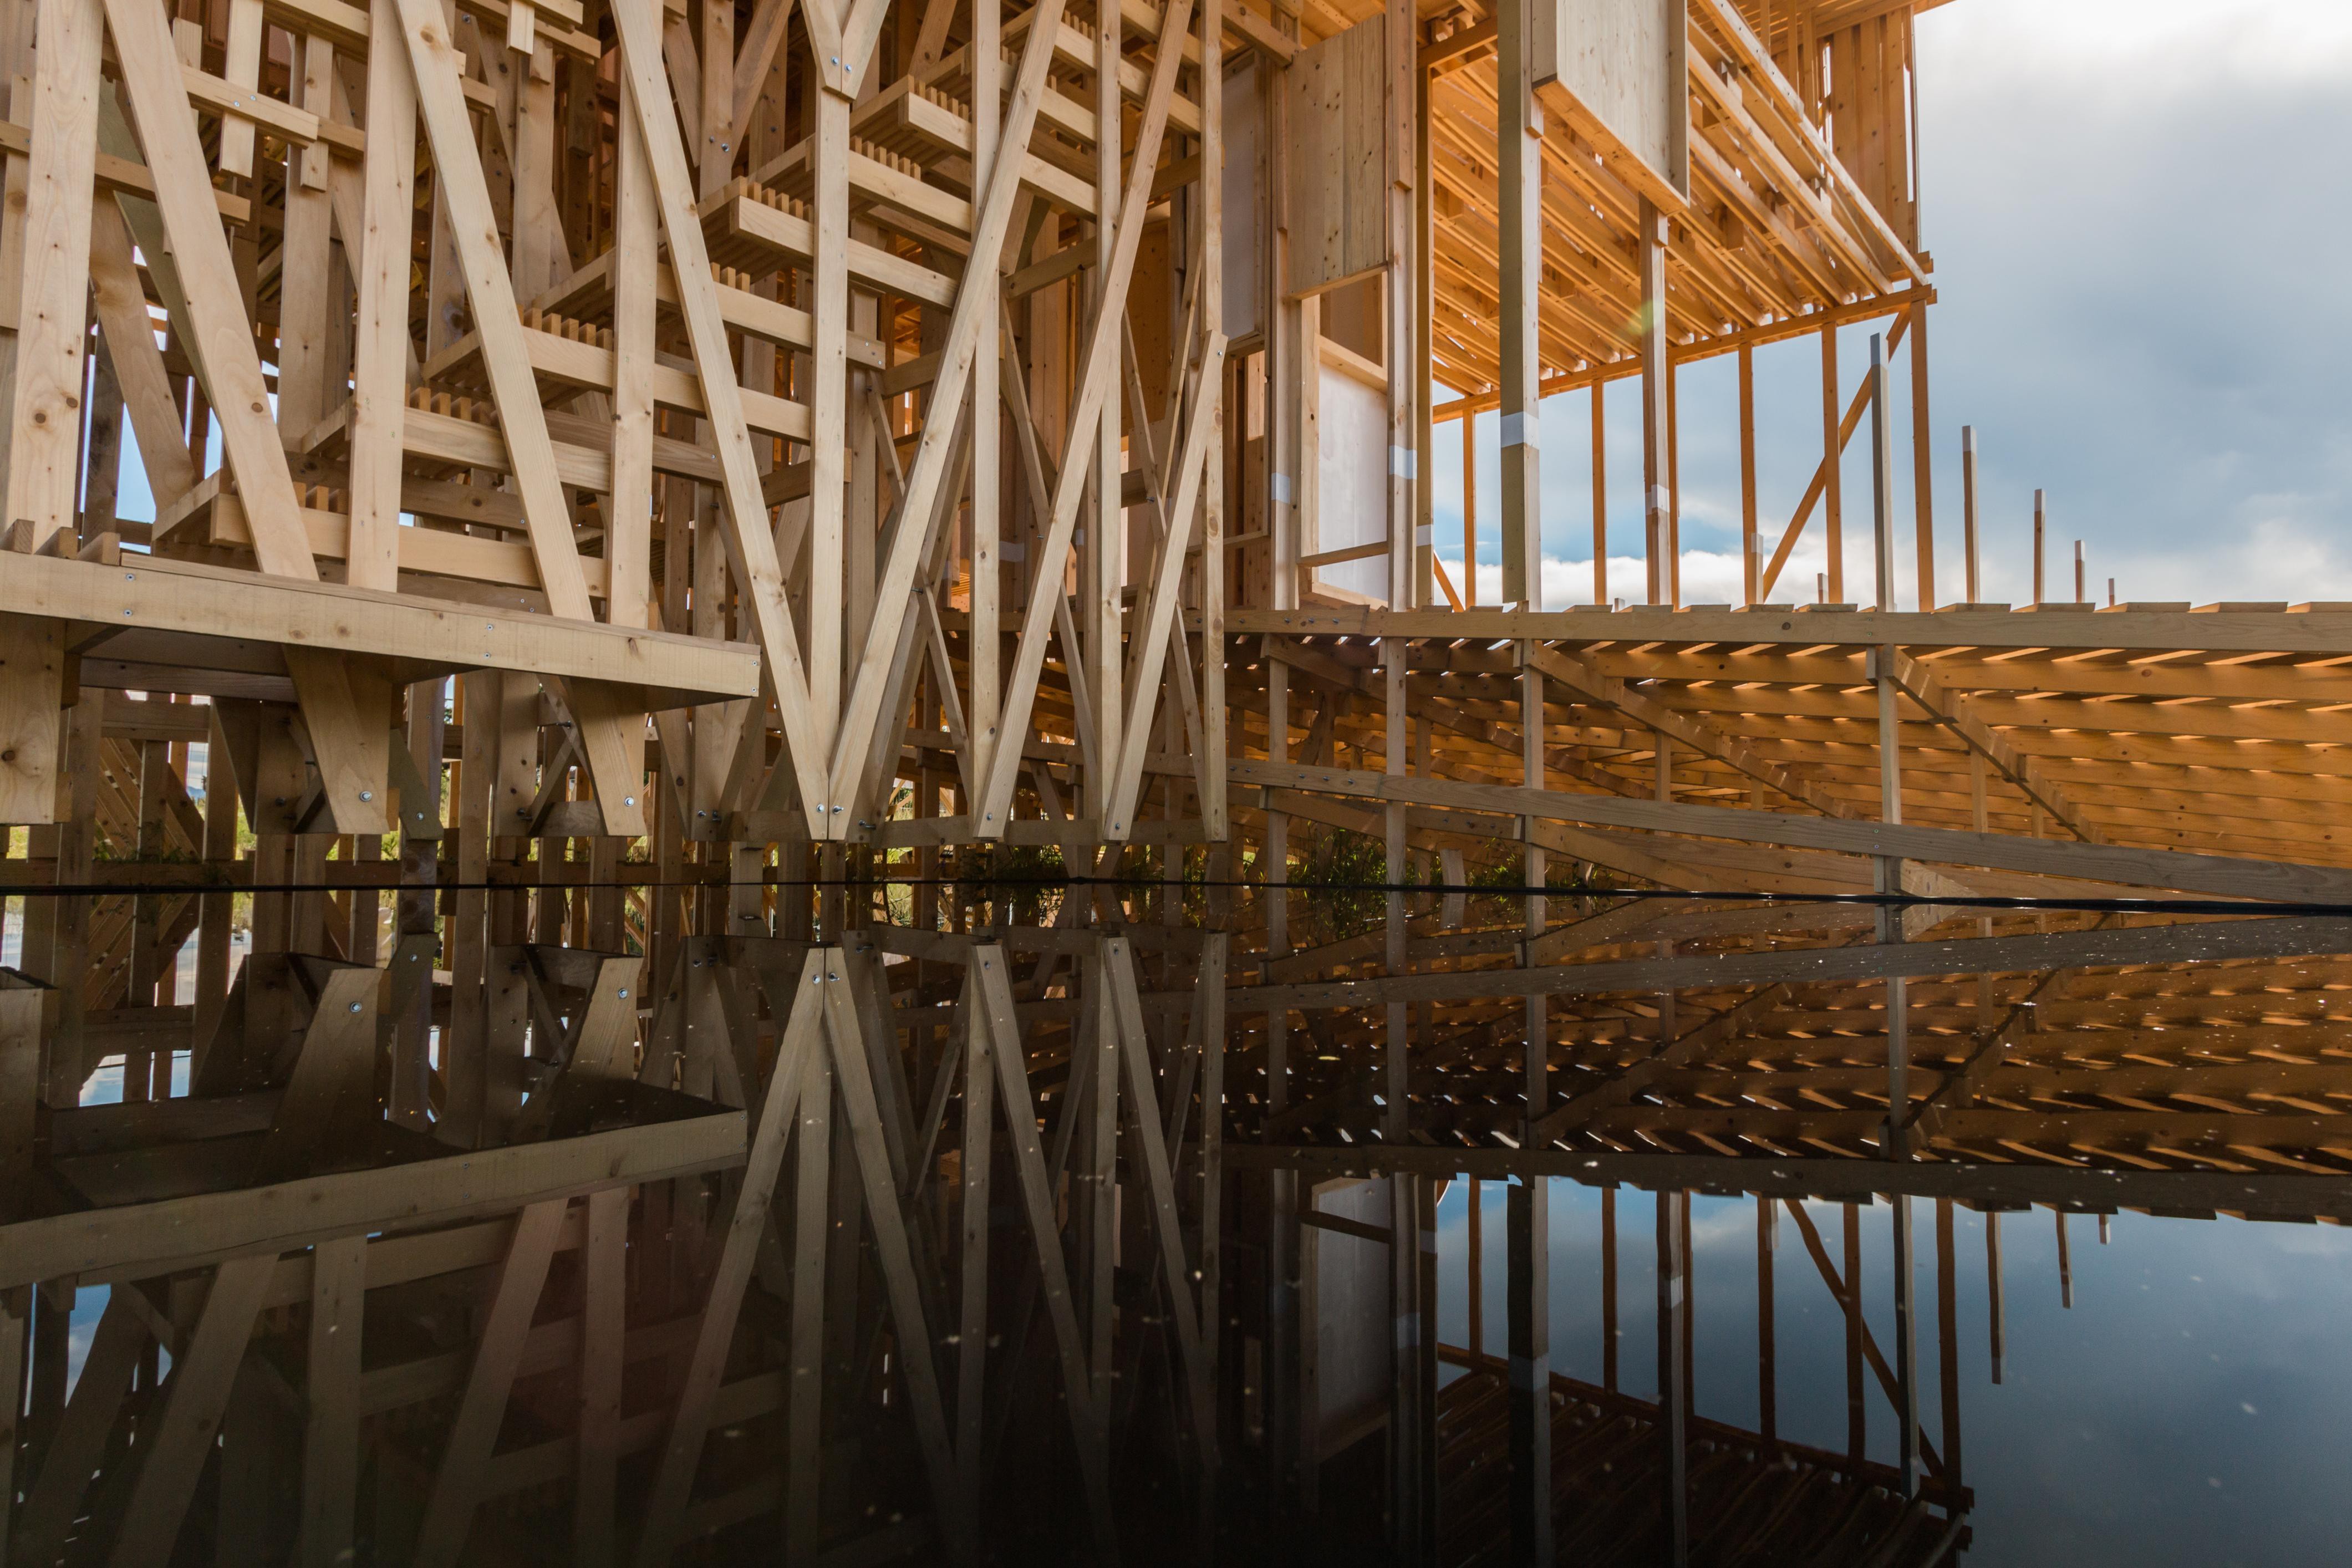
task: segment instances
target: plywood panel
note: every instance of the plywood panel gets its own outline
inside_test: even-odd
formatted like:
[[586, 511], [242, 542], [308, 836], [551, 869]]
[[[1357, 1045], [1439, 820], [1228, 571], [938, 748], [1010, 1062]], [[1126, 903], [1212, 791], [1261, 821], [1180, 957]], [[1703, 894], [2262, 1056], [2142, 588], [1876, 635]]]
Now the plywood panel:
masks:
[[1265, 244], [1266, 157], [1265, 71], [1254, 58], [1250, 64], [1228, 76], [1223, 84], [1223, 318], [1221, 329], [1237, 342], [1261, 331]]
[[1580, 129], [1594, 134], [1606, 158], [1620, 164], [1636, 185], [1662, 184], [1673, 193], [1686, 195], [1689, 187], [1685, 77], [1685, 0], [1557, 0], [1550, 74], [1556, 78], [1556, 100], [1568, 108]]
[[[1394, 1330], [1389, 1312], [1389, 1250], [1381, 1242], [1325, 1229], [1309, 1230], [1307, 1266], [1314, 1274], [1315, 1415], [1318, 1431], [1318, 1458], [1327, 1458], [1369, 1430], [1390, 1401]], [[1389, 1220], [1387, 1183], [1379, 1181], [1353, 1181], [1324, 1187], [1313, 1200], [1317, 1211], [1364, 1225], [1385, 1227]]]
[[[1320, 413], [1314, 541], [1316, 552], [1332, 552], [1386, 539], [1388, 411], [1384, 393], [1352, 368], [1344, 368], [1327, 360], [1318, 366]], [[1336, 588], [1386, 603], [1388, 562], [1384, 555], [1317, 567], [1316, 586]]]
[[1385, 264], [1386, 54], [1381, 20], [1376, 17], [1299, 53], [1287, 73], [1289, 142], [1281, 152], [1286, 162], [1289, 254], [1288, 295], [1303, 298], [1377, 270]]

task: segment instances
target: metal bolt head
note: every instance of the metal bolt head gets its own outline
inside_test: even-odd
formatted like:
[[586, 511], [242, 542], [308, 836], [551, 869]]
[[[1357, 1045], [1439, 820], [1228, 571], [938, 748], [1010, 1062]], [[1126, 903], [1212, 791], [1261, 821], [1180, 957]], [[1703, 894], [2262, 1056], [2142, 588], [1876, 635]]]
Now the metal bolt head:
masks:
[[349, 1005], [349, 1012], [355, 1015], [362, 1012], [362, 1005], [357, 1001]]
[[359, 794], [359, 799], [363, 803], [373, 802], [373, 791], [363, 790]]

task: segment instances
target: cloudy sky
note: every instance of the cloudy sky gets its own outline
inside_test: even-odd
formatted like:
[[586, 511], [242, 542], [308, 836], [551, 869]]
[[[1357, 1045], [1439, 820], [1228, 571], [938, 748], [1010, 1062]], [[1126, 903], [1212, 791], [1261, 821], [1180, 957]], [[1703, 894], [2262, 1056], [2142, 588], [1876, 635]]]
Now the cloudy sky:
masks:
[[[2122, 599], [2352, 599], [2352, 417], [2347, 414], [2352, 298], [2336, 279], [2352, 234], [2352, 5], [2335, 0], [1955, 0], [1919, 18], [1922, 228], [1940, 299], [1930, 318], [1940, 598], [1959, 598], [1959, 426], [1973, 423], [1982, 446], [1984, 593], [1992, 599], [2030, 599], [2031, 491], [2050, 492], [2053, 587], [2070, 582], [2072, 541], [2084, 540], [2095, 597], [2113, 575]], [[1738, 514], [1734, 361], [1727, 357], [1685, 370], [1681, 389], [1685, 602], [1737, 601]], [[1819, 457], [1818, 354], [1811, 340], [1759, 352], [1760, 510], [1767, 540], [1778, 537]], [[1589, 601], [1591, 555], [1585, 395], [1557, 398], [1545, 413], [1547, 605]], [[1612, 394], [1612, 592], [1641, 593], [1638, 411], [1630, 384]], [[1868, 554], [1866, 439], [1849, 450], [1848, 597], [1869, 596]], [[1440, 437], [1436, 466], [1439, 554], [1460, 560], [1459, 442]], [[1818, 516], [1775, 596], [1810, 598], [1822, 561]], [[1492, 552], [1496, 514], [1493, 417], [1481, 422], [1483, 551]], [[1847, 391], [1859, 382], [1868, 328], [1842, 338]], [[1907, 563], [1897, 570], [1906, 608], [1915, 579]], [[1907, 443], [1908, 405], [1897, 402], [1898, 441]]]

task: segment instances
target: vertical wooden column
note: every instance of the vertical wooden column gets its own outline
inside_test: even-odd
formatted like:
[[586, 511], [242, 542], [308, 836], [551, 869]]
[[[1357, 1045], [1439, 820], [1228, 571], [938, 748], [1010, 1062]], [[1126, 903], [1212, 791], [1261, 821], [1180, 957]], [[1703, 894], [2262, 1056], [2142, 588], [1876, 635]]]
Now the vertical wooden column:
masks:
[[[403, 888], [395, 910], [396, 932], [402, 937], [433, 937], [436, 929], [438, 853], [444, 838], [443, 800], [446, 718], [443, 679], [416, 682], [409, 686], [406, 742], [416, 781], [422, 787], [414, 800], [404, 791], [400, 806], [400, 865]], [[427, 1120], [430, 1040], [432, 1026], [432, 986], [419, 985], [409, 1006], [391, 1023], [394, 1033], [394, 1096], [391, 1110], [395, 1120], [423, 1131]], [[433, 967], [445, 967], [449, 955], [440, 952]]]
[[1939, 1399], [1942, 1430], [1942, 1478], [1948, 1515], [1956, 1515], [1963, 1479], [1957, 1288], [1955, 1202], [1943, 1197], [1936, 1202], [1939, 1371]]
[[75, 530], [79, 474], [89, 302], [91, 211], [97, 153], [102, 23], [100, 0], [45, 0], [37, 11], [30, 98], [17, 121], [34, 129], [22, 214], [21, 293], [15, 279], [0, 279], [15, 310], [15, 359], [5, 489], [5, 520], [29, 520], [36, 551], [58, 532]]
[[[407, 310], [411, 272], [416, 112], [415, 85], [403, 50], [383, 47], [370, 50], [367, 70], [368, 152], [362, 169], [362, 234], [345, 240], [358, 245], [360, 273], [349, 424], [351, 531], [349, 580], [354, 584], [388, 591], [397, 586], [404, 429], [410, 351]], [[375, 0], [374, 37], [387, 40], [399, 37], [401, 23], [392, 0]], [[436, 169], [436, 205], [446, 207], [445, 192]]]
[[204, 1049], [212, 1038], [228, 994], [233, 951], [234, 894], [226, 887], [227, 870], [236, 858], [237, 794], [228, 741], [217, 704], [208, 708], [209, 733], [206, 749], [203, 858], [221, 879], [220, 889], [200, 895], [197, 965], [190, 1037], [195, 1049]]
[[[1225, 1339], [1229, 1319], [1223, 1304], [1224, 1177], [1226, 988], [1231, 937], [1227, 931], [1213, 931], [1204, 935], [1194, 993], [1195, 1031], [1201, 1052], [1201, 1114], [1197, 1150], [1199, 1179], [1200, 1274], [1197, 1320], [1201, 1325], [1205, 1366], [1212, 1386], [1218, 1386], [1219, 1368], [1226, 1363]], [[1223, 0], [1213, 0], [1204, 15], [1213, 25]], [[1213, 1518], [1213, 1496], [1203, 1496], [1203, 1517]]]
[[1681, 605], [1679, 526], [1680, 520], [1678, 370], [1668, 351], [1665, 377], [1665, 521], [1666, 602], [1677, 608]]
[[1974, 426], [1963, 426], [1962, 433], [1963, 516], [1966, 600], [1970, 603], [1981, 602], [1979, 543], [1978, 468], [1978, 443]]
[[1647, 602], [1653, 605], [1670, 603], [1673, 584], [1671, 468], [1668, 447], [1673, 419], [1664, 271], [1667, 218], [1645, 197], [1639, 207], [1636, 258], [1640, 285], [1639, 341], [1643, 407], [1644, 537]]
[[1847, 1410], [1847, 1457], [1859, 1465], [1866, 1457], [1866, 1389], [1864, 1380], [1864, 1325], [1859, 1284], [1861, 1267], [1860, 1205], [1850, 1201], [1840, 1205], [1843, 1231], [1843, 1276], [1841, 1309], [1843, 1314], [1843, 1343]]
[[1984, 1213], [1987, 1261], [1990, 1371], [1991, 1383], [1997, 1386], [2003, 1382], [2005, 1359], [2005, 1310], [2000, 1236], [2000, 1212], [1988, 1208]]
[[[169, 995], [159, 995], [159, 973], [166, 961], [162, 943], [163, 900], [158, 893], [141, 893], [134, 897], [127, 1005], [137, 1009], [169, 1004]], [[148, 741], [138, 743], [138, 854], [141, 859], [161, 861], [166, 852], [165, 805], [173, 782], [165, 742]], [[170, 1056], [164, 1052], [161, 1092], [154, 1090], [155, 1052], [144, 1046], [131, 1046], [123, 1052], [122, 1099], [126, 1102], [169, 1097]]]
[[[1915, 304], [1908, 312], [1911, 326], [1910, 362], [1913, 477], [1914, 480], [1918, 609], [1926, 611], [1936, 607], [1936, 595], [1930, 397], [1926, 305]], [[1906, 30], [1910, 20], [1907, 13], [1903, 19]]]
[[1551, 1366], [1550, 1349], [1549, 1177], [1530, 1175], [1511, 1183], [1507, 1189], [1507, 1312], [1510, 1483], [1509, 1510], [1513, 1561], [1551, 1563], [1556, 1559], [1552, 1517]]
[[573, 1559], [580, 1568], [608, 1568], [618, 1560], [614, 1534], [614, 1479], [619, 1452], [626, 1322], [626, 1237], [631, 1189], [622, 1186], [601, 1189], [587, 1194], [582, 1258], [582, 1326], [577, 1435], [578, 1465], [573, 1511]]
[[1777, 1324], [1774, 1263], [1777, 1249], [1779, 1205], [1774, 1198], [1759, 1194], [1757, 1200], [1758, 1318], [1759, 1434], [1768, 1453], [1777, 1446]]
[[[1426, 371], [1426, 321], [1418, 304], [1421, 244], [1420, 100], [1426, 91], [1427, 73], [1419, 65], [1412, 0], [1388, 0], [1383, 14], [1387, 70], [1384, 92], [1388, 259], [1384, 280], [1383, 352], [1387, 423], [1386, 483], [1387, 596], [1392, 609], [1416, 608], [1426, 537], [1418, 527], [1419, 387]], [[1391, 636], [1381, 644], [1384, 713], [1383, 772], [1400, 778], [1408, 773], [1408, 640]], [[1402, 886], [1406, 871], [1406, 815], [1402, 801], [1393, 801], [1384, 811], [1389, 973], [1401, 973], [1407, 967], [1407, 917]], [[1388, 1010], [1391, 1107], [1402, 1133], [1411, 1031], [1407, 1008], [1392, 1004]], [[1409, 1201], [1399, 1194], [1391, 1260], [1400, 1304], [1407, 1295]], [[1400, 1499], [1419, 1490], [1406, 1483], [1418, 1468], [1418, 1422], [1411, 1437], [1392, 1443]]]
[[[1303, 348], [1305, 316], [1310, 305], [1289, 295], [1289, 158], [1269, 154], [1265, 164], [1268, 186], [1266, 272], [1263, 306], [1268, 324], [1265, 364], [1266, 420], [1264, 444], [1270, 576], [1265, 605], [1274, 609], [1297, 608], [1302, 552], [1299, 504], [1303, 478], [1301, 442], [1301, 398], [1308, 369]], [[1270, 150], [1287, 146], [1287, 63], [1266, 60], [1259, 68], [1267, 73], [1265, 89], [1266, 143]], [[1286, 38], [1297, 36], [1297, 6], [1295, 0], [1277, 0], [1273, 24]]]
[[[32, 1316], [34, 1288], [20, 1286], [0, 1291], [0, 1542], [14, 1537], [16, 1497], [20, 1483], [16, 1458], [21, 1413], [26, 1407], [28, 1324]], [[0, 1014], [0, 1031], [9, 1028], [9, 1019]], [[19, 1180], [17, 1173], [10, 1169], [6, 1173], [11, 1181]], [[0, 1049], [7, 1049], [12, 1042], [0, 1038]], [[25, 1041], [26, 1047], [37, 1050], [37, 1042]]]
[[2033, 494], [2032, 521], [2032, 602], [2037, 607], [2044, 603], [2046, 595], [2045, 582], [2047, 518], [2046, 492], [2038, 488]]
[[454, 817], [457, 882], [444, 932], [444, 959], [452, 974], [450, 1015], [442, 1029], [439, 1068], [446, 1097], [435, 1128], [437, 1138], [463, 1148], [472, 1144], [479, 1125], [481, 1056], [486, 1023], [488, 894], [486, 886], [491, 850], [491, 816], [495, 796], [499, 672], [484, 670], [457, 677], [455, 697], [456, 716], [462, 728], [462, 754], [457, 766]]
[[[1267, 179], [1267, 271], [1262, 306], [1268, 327], [1265, 358], [1266, 409], [1264, 445], [1270, 572], [1265, 602], [1271, 609], [1295, 608], [1298, 602], [1302, 547], [1299, 500], [1303, 477], [1304, 393], [1307, 370], [1303, 347], [1311, 304], [1289, 297], [1289, 159], [1269, 154], [1265, 164]], [[1269, 799], [1262, 849], [1268, 896], [1268, 952], [1278, 954], [1288, 951], [1286, 896], [1289, 814], [1274, 809]], [[1288, 761], [1288, 668], [1276, 655], [1277, 642], [1269, 637], [1263, 643], [1267, 685], [1269, 762]], [[1278, 150], [1287, 144], [1287, 64], [1265, 62], [1267, 147]], [[1287, 1017], [1278, 1016], [1269, 1021], [1269, 1093], [1283, 1093], [1286, 1068], [1276, 1069]], [[1297, 36], [1297, 4], [1277, 3], [1274, 26], [1285, 37]], [[1269, 1422], [1275, 1420], [1275, 1400], [1288, 1401], [1288, 1393], [1278, 1376], [1270, 1383]], [[1293, 1177], [1277, 1172], [1271, 1179], [1277, 1194], [1292, 1190]], [[1282, 1310], [1271, 1308], [1277, 1334], [1284, 1321]], [[1293, 1300], [1277, 1289], [1276, 1302]], [[1278, 1346], [1269, 1340], [1270, 1363]], [[1278, 1442], [1285, 1427], [1274, 1425]]]
[[1590, 392], [1591, 451], [1594, 604], [1606, 607], [1611, 602], [1608, 565], [1606, 421], [1605, 383], [1596, 380]]
[[1743, 343], [1738, 353], [1740, 486], [1742, 514], [1741, 574], [1743, 605], [1754, 605], [1759, 600], [1760, 569], [1757, 481], [1754, 376], [1751, 347]]
[[[1115, 789], [1110, 776], [1125, 746], [1123, 605], [1125, 540], [1121, 444], [1124, 402], [1122, 379], [1114, 374], [1103, 377], [1100, 420], [1091, 454], [1094, 510], [1085, 525], [1087, 547], [1081, 589], [1091, 633], [1092, 666], [1087, 674], [1095, 711], [1097, 773], [1084, 781], [1085, 812], [1099, 816], [1111, 809]], [[1123, 315], [1127, 308], [1124, 280], [1116, 295], [1110, 290], [1118, 238], [1112, 216], [1120, 211], [1123, 106], [1118, 75], [1124, 67], [1122, 18], [1115, 0], [1097, 0], [1096, 21], [1097, 208], [1094, 309]], [[1139, 166], [1134, 178], [1149, 181], [1151, 172]], [[1115, 361], [1118, 332], [1107, 338]], [[1078, 365], [1076, 377], [1083, 383], [1090, 372]], [[1161, 47], [1181, 48], [1181, 40], [1169, 39]], [[1137, 420], [1148, 418], [1148, 409], [1133, 410]]]
[[[1429, 112], [1432, 73], [1417, 64], [1418, 27], [1408, 12], [1402, 26], [1401, 58], [1412, 61], [1409, 93], [1401, 107], [1403, 133], [1410, 154], [1411, 260], [1402, 269], [1412, 284], [1413, 298], [1409, 301], [1412, 333], [1408, 476], [1413, 493], [1412, 603], [1416, 607], [1435, 603], [1433, 538], [1433, 429], [1429, 420], [1433, 403], [1434, 214]], [[1399, 59], [1400, 41], [1395, 5], [1390, 6], [1391, 61]]]
[[1462, 593], [1465, 608], [1477, 606], [1476, 572], [1477, 566], [1476, 532], [1477, 497], [1476, 483], [1476, 456], [1475, 437], [1475, 415], [1465, 413], [1460, 419], [1463, 485], [1462, 495], [1463, 515], [1464, 579]]
[[1656, 1247], [1657, 1383], [1661, 1444], [1660, 1501], [1665, 1541], [1664, 1563], [1681, 1568], [1689, 1558], [1688, 1492], [1688, 1387], [1686, 1352], [1687, 1331], [1684, 1309], [1687, 1226], [1680, 1194], [1662, 1189], [1655, 1194]]
[[1502, 598], [1530, 611], [1542, 609], [1538, 308], [1541, 270], [1542, 110], [1533, 95], [1538, 29], [1534, 0], [1504, 0], [1497, 11], [1497, 193], [1500, 243], [1500, 420]]
[[[1002, 707], [1002, 479], [997, 435], [1004, 425], [1001, 384], [1003, 335], [992, 321], [977, 337], [969, 396], [974, 426], [970, 524], [971, 589], [968, 646], [970, 778], [983, 778], [989, 775]], [[1000, 7], [982, 0], [971, 7], [972, 33], [969, 54], [973, 118], [972, 192], [985, 192], [991, 181], [1001, 138], [1003, 91]], [[1002, 267], [1002, 256], [974, 257], [970, 265], [986, 274]]]
[[1844, 604], [1842, 466], [1843, 437], [1840, 410], [1836, 327], [1832, 324], [1821, 329], [1822, 382], [1824, 452], [1822, 468], [1825, 547], [1827, 551], [1826, 588], [1829, 602]]
[[[1199, 644], [1203, 760], [1200, 810], [1211, 845], [1223, 846], [1230, 836], [1228, 764], [1230, 742], [1226, 670], [1229, 650], [1226, 635], [1226, 416], [1229, 402], [1237, 406], [1243, 374], [1227, 361], [1215, 384], [1202, 389], [1213, 401], [1208, 416], [1213, 420], [1202, 478], [1202, 549], [1199, 589], [1202, 620]], [[1212, 342], [1223, 333], [1223, 0], [1203, 0], [1201, 16], [1202, 43], [1199, 96], [1202, 108], [1201, 209], [1202, 271], [1200, 285], [1203, 332]], [[1218, 865], [1230, 866], [1230, 851], [1213, 850], [1208, 866], [1211, 882], [1223, 882]]]
[[[808, 627], [811, 741], [819, 756], [831, 756], [840, 722], [844, 658], [843, 578], [846, 562], [847, 410], [846, 346], [850, 305], [847, 267], [851, 98], [835, 78], [842, 63], [835, 58], [829, 71], [824, 59], [816, 62], [823, 84], [814, 94], [815, 122], [813, 167], [815, 237], [813, 283], [813, 384], [807, 395], [812, 411]], [[811, 817], [820, 837], [830, 837], [847, 818], [847, 810]]]
[[1604, 1185], [1601, 1192], [1601, 1258], [1602, 1367], [1603, 1387], [1613, 1394], [1619, 1386], [1619, 1298], [1617, 1256], [1617, 1188], [1613, 1183]]
[[[966, 1004], [961, 1142], [960, 1154], [961, 1216], [961, 1329], [955, 1356], [958, 1386], [954, 1408], [957, 1435], [957, 1462], [961, 1482], [960, 1531], [969, 1539], [976, 1535], [982, 1503], [981, 1487], [985, 1468], [985, 1379], [988, 1320], [991, 1179], [993, 1166], [994, 1075], [990, 1023], [981, 1007]], [[981, 103], [993, 103], [989, 94], [975, 94]]]
[[[1883, 340], [1872, 335], [1869, 388], [1873, 461], [1874, 539], [1878, 610], [1884, 616], [1895, 608], [1891, 417], [1887, 403]], [[1897, 650], [1892, 643], [1872, 650], [1868, 665], [1876, 688], [1881, 819], [1892, 825], [1902, 822], [1902, 785]], [[1907, 1079], [1907, 980], [1895, 974], [1885, 980], [1889, 1111], [1883, 1152], [1891, 1160], [1905, 1157], [1910, 1111]], [[1896, 856], [1875, 857], [1875, 891], [1889, 899], [1902, 892], [1902, 862]], [[1884, 944], [1901, 941], [1903, 931], [1900, 909], [1882, 902], [1876, 914], [1877, 938]]]
[[[1897, 1462], [1903, 1496], [1916, 1499], [1921, 1489], [1922, 1466], [1916, 1334], [1914, 1199], [1909, 1194], [1893, 1194], [1893, 1277], [1895, 1319], [1895, 1372], [1898, 1432]], [[1859, 1295], [1860, 1279], [1849, 1279], [1849, 1289]]]
[[[1263, 847], [1264, 865], [1262, 878], [1267, 891], [1267, 951], [1276, 955], [1287, 952], [1288, 813], [1274, 809], [1269, 790]], [[1277, 656], [1278, 641], [1269, 637], [1261, 643], [1266, 682], [1267, 728], [1266, 753], [1268, 761], [1278, 764], [1289, 762], [1289, 706], [1290, 686], [1288, 665]]]
[[[56, 897], [46, 973], [34, 973], [60, 992], [49, 1051], [46, 1099], [54, 1110], [79, 1105], [81, 1089], [94, 1063], [83, 1054], [93, 898], [75, 892]], [[60, 887], [88, 885], [95, 873], [95, 829], [104, 706], [94, 689], [67, 712], [59, 822], [55, 830], [55, 884]], [[28, 929], [27, 968], [35, 958]]]
[[364, 1235], [322, 1240], [314, 1247], [305, 1395], [301, 1510], [297, 1558], [302, 1568], [330, 1568], [351, 1562], [360, 1451], [361, 1389], [366, 1265]]
[[1474, 1358], [1484, 1354], [1483, 1301], [1484, 1244], [1483, 1234], [1483, 1184], [1475, 1177], [1467, 1179], [1465, 1212], [1466, 1347]]

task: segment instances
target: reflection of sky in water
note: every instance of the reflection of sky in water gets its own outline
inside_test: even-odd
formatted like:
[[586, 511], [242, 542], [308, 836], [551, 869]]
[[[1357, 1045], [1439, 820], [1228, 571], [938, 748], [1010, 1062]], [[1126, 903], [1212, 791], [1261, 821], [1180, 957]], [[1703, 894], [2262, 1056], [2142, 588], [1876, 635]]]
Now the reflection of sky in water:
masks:
[[[86, 1106], [121, 1103], [122, 1100], [123, 1059], [110, 1057], [85, 1080], [80, 1103]], [[189, 1075], [193, 1054], [188, 1052], [174, 1052], [170, 1093], [173, 1097], [184, 1097], [189, 1091]]]
[[[2000, 1218], [2008, 1337], [2004, 1384], [1990, 1385], [1984, 1216], [1962, 1207], [1955, 1218], [1964, 1477], [1976, 1494], [1974, 1561], [1990, 1564], [2341, 1563], [2352, 1531], [2352, 1491], [2343, 1485], [2342, 1455], [2352, 1383], [2340, 1302], [2352, 1268], [2352, 1237], [2333, 1227], [2116, 1215], [2105, 1247], [2090, 1215], [2068, 1220], [2075, 1307], [2062, 1310], [2053, 1215], [2041, 1209]], [[1701, 1415], [1752, 1429], [1759, 1420], [1754, 1200], [1693, 1199], [1696, 1407]], [[1781, 1437], [1842, 1452], [1847, 1431], [1843, 1318], [1784, 1208], [1775, 1258], [1778, 1425]], [[1597, 1384], [1601, 1380], [1600, 1192], [1562, 1181], [1553, 1187], [1553, 1369]], [[1618, 1194], [1620, 1387], [1635, 1395], [1655, 1395], [1654, 1196], [1628, 1187]], [[1914, 1200], [1922, 1425], [1941, 1449], [1934, 1202]], [[1447, 1344], [1464, 1343], [1466, 1184], [1455, 1183], [1440, 1206], [1441, 1334]], [[1892, 1363], [1891, 1207], [1883, 1202], [1862, 1212], [1864, 1294], [1871, 1331]], [[1493, 1183], [1484, 1191], [1485, 1349], [1507, 1352], [1505, 1195]], [[1866, 1369], [1870, 1458], [1895, 1459], [1894, 1410]], [[1843, 1268], [1842, 1216], [1834, 1205], [1809, 1205], [1832, 1264]]]

